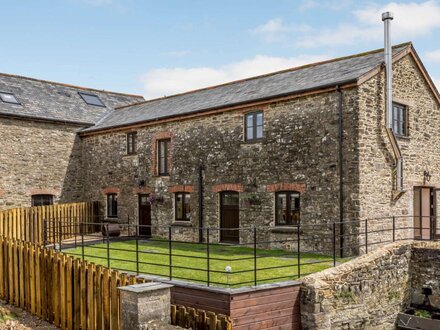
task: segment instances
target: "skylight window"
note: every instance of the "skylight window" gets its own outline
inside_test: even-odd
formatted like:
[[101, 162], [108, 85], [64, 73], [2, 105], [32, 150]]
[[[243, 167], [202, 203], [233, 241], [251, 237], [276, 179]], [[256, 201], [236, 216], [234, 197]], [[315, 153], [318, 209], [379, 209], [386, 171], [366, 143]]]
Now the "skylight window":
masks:
[[16, 98], [14, 94], [8, 93], [0, 92], [0, 97], [3, 102], [6, 103], [16, 104], [20, 104]]
[[97, 95], [79, 92], [79, 94], [85, 102], [89, 105], [103, 107], [105, 107], [105, 105]]

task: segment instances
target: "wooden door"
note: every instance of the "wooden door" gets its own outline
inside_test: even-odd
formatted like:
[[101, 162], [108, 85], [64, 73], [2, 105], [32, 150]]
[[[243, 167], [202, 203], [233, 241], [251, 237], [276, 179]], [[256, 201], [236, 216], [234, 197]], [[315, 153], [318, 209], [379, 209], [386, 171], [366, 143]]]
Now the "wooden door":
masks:
[[414, 190], [414, 239], [420, 239], [427, 240], [431, 239], [432, 232], [431, 221], [432, 223], [433, 210], [432, 189], [429, 187], [415, 187]]
[[230, 243], [239, 243], [239, 193], [235, 192], [222, 192], [220, 197], [221, 201], [220, 239], [221, 242]]
[[151, 235], [151, 206], [147, 194], [140, 194], [139, 197], [139, 235], [141, 236], [145, 236], [150, 237]]

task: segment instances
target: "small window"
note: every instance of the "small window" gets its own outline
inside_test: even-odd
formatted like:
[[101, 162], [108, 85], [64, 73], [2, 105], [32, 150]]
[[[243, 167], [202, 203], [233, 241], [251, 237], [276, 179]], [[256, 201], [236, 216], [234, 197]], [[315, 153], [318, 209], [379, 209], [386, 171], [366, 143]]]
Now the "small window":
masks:
[[127, 143], [127, 154], [135, 154], [137, 146], [136, 145], [137, 136], [137, 132], [130, 132], [129, 134], [128, 132], [126, 137]]
[[5, 103], [18, 104], [20, 104], [16, 98], [14, 94], [10, 93], [8, 93], [0, 92], [0, 96], [1, 100]]
[[393, 103], [393, 131], [396, 135], [403, 136], [407, 136], [407, 107], [399, 104]]
[[104, 103], [101, 100], [97, 95], [80, 92], [79, 93], [79, 94], [85, 102], [89, 105], [103, 107], [105, 107]]
[[107, 197], [107, 217], [110, 218], [116, 218], [118, 214], [118, 209], [117, 194], [108, 194]]
[[188, 193], [176, 193], [175, 196], [175, 220], [182, 221], [189, 221], [190, 219], [190, 205], [191, 195]]
[[53, 205], [53, 195], [45, 194], [42, 194], [38, 195], [33, 195], [31, 205], [34, 206], [40, 206]]
[[161, 176], [165, 176], [169, 174], [169, 166], [168, 162], [169, 156], [169, 149], [170, 139], [166, 139], [164, 140], [160, 140], [157, 142], [158, 168], [158, 174]]
[[295, 226], [299, 225], [300, 221], [300, 193], [296, 192], [277, 192], [276, 195], [276, 226]]
[[264, 122], [263, 113], [261, 112], [256, 112], [252, 113], [246, 114], [245, 119], [245, 140], [248, 141], [252, 141], [259, 140], [263, 138], [263, 120]]

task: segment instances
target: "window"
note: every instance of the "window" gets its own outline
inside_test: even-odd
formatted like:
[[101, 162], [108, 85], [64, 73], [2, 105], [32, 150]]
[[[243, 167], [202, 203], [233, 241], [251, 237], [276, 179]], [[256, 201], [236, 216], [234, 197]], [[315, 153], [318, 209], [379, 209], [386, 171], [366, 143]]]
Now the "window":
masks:
[[248, 141], [253, 141], [258, 140], [263, 138], [263, 113], [261, 112], [256, 112], [252, 113], [246, 114], [245, 119], [245, 140]]
[[127, 154], [135, 154], [136, 152], [136, 148], [137, 132], [129, 132], [131, 133], [127, 133], [126, 140], [127, 138]]
[[394, 103], [393, 104], [393, 131], [396, 135], [405, 136], [407, 135], [407, 110], [406, 106]]
[[5, 103], [18, 104], [20, 104], [16, 98], [14, 94], [10, 93], [0, 92], [0, 96], [1, 100]]
[[53, 203], [53, 195], [43, 194], [39, 194], [41, 195], [33, 195], [32, 198], [31, 205], [34, 206], [39, 206], [52, 205]]
[[300, 219], [300, 193], [296, 192], [280, 192], [276, 194], [276, 225], [280, 226], [299, 225]]
[[182, 221], [189, 221], [190, 219], [190, 203], [191, 195], [188, 193], [176, 193], [175, 196], [175, 220]]
[[108, 194], [107, 197], [107, 217], [110, 218], [115, 218], [117, 217], [118, 209], [117, 211], [118, 205], [117, 198], [117, 194]]
[[89, 105], [103, 107], [105, 107], [104, 103], [101, 100], [97, 95], [80, 92], [79, 93], [79, 94], [85, 102]]
[[157, 145], [158, 163], [158, 174], [162, 176], [165, 176], [169, 174], [168, 163], [168, 158], [170, 139], [165, 139], [167, 140], [159, 140]]

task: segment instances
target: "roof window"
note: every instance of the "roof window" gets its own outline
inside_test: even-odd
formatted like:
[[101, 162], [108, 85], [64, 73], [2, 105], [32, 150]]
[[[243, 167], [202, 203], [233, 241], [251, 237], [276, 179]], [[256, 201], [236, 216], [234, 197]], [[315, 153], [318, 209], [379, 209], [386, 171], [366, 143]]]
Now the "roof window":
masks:
[[103, 107], [105, 107], [105, 105], [97, 95], [80, 92], [79, 93], [79, 94], [85, 102], [89, 105]]
[[5, 103], [18, 104], [20, 104], [16, 98], [14, 94], [10, 93], [0, 92], [0, 96], [1, 100]]

